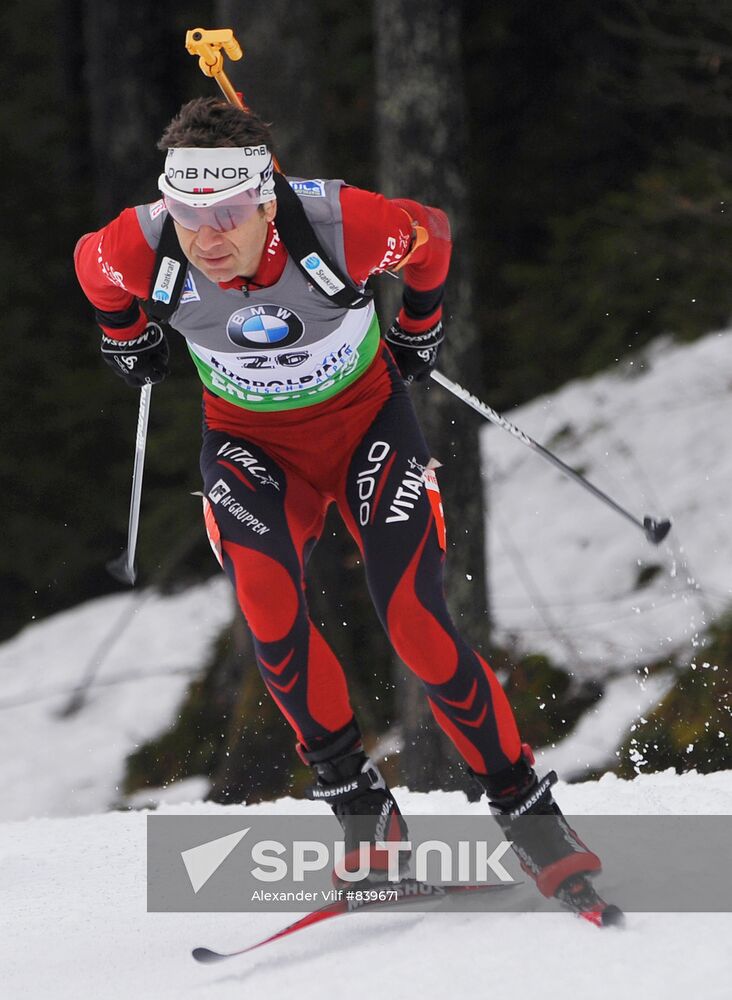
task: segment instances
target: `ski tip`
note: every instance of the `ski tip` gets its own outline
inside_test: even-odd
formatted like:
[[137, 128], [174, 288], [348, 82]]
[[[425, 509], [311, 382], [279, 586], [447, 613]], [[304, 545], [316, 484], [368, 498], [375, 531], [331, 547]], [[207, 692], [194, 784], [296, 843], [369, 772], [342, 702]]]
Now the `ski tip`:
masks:
[[192, 950], [192, 957], [200, 963], [207, 964], [213, 964], [223, 960], [226, 956], [204, 947], [197, 947]]
[[623, 927], [625, 923], [625, 916], [622, 910], [613, 904], [608, 904], [602, 912], [601, 917], [601, 927]]

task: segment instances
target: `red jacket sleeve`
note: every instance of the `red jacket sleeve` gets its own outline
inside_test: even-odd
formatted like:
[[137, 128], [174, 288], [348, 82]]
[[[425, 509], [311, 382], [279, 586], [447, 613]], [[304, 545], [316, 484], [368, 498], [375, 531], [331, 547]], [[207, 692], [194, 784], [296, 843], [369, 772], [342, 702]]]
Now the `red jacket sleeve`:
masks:
[[135, 209], [128, 208], [101, 230], [82, 236], [75, 247], [74, 260], [78, 279], [85, 294], [95, 308], [97, 321], [106, 334], [117, 340], [128, 340], [140, 335], [148, 319], [137, 303], [138, 298], [147, 299], [156, 253], [148, 244], [139, 225]]
[[448, 219], [443, 211], [406, 199], [388, 199], [381, 195], [345, 185], [341, 191], [345, 254], [348, 272], [356, 284], [362, 284], [369, 276], [394, 267], [409, 253], [413, 237], [413, 223], [426, 229], [428, 240], [413, 252], [402, 271], [405, 283], [404, 300], [398, 319], [403, 328], [410, 332], [420, 332], [435, 324], [442, 314], [442, 294], [449, 267], [452, 246]]

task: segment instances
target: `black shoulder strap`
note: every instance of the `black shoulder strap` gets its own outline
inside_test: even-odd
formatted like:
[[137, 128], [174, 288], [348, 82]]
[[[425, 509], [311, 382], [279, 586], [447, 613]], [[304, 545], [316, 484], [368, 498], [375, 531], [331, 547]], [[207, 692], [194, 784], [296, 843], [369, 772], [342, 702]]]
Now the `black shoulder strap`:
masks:
[[283, 174], [274, 172], [274, 185], [277, 202], [276, 226], [290, 257], [308, 281], [330, 300], [343, 308], [356, 309], [365, 307], [373, 299], [373, 292], [368, 289], [360, 290], [329, 255], [318, 238], [301, 201]]
[[183, 252], [176, 233], [172, 217], [168, 214], [163, 224], [160, 241], [156, 253], [156, 259], [149, 291], [149, 297], [144, 306], [146, 313], [158, 322], [169, 323], [170, 318], [177, 308], [184, 284], [187, 271], [188, 261]]

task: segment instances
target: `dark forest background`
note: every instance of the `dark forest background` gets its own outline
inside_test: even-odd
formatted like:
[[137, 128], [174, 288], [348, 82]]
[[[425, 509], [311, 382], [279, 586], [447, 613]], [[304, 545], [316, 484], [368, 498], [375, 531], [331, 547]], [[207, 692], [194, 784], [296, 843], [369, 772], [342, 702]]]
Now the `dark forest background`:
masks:
[[[8, 0], [4, 7], [0, 132], [4, 169], [0, 263], [4, 336], [0, 436], [4, 544], [0, 550], [0, 639], [33, 620], [116, 588], [104, 564], [125, 545], [137, 395], [113, 378], [98, 358], [98, 334], [71, 267], [74, 242], [128, 205], [155, 200], [161, 161], [155, 142], [182, 101], [217, 90], [184, 49], [185, 31], [194, 26], [235, 28], [246, 57], [227, 69], [248, 102], [273, 124], [284, 169], [300, 176], [343, 177], [351, 183], [442, 205], [453, 219], [456, 249], [447, 302], [446, 372], [502, 410], [608, 365], [663, 332], [685, 340], [727, 323], [732, 313], [730, 234], [732, 194], [732, 4], [718, 0], [497, 0], [375, 0], [355, 5], [330, 0], [156, 4], [77, 0]], [[132, 769], [131, 785], [204, 771], [215, 773], [222, 798], [242, 787], [286, 787], [290, 765], [271, 753], [272, 774], [252, 773], [242, 747], [290, 741], [251, 668], [246, 632], [236, 615], [203, 680], [192, 688], [179, 730], [142, 752]], [[141, 583], [175, 589], [216, 572], [200, 520], [198, 458], [201, 392], [182, 345], [174, 343], [172, 376], [153, 395], [139, 550]], [[404, 765], [417, 785], [445, 749], [427, 733], [424, 703], [391, 656], [366, 597], [356, 552], [332, 516], [313, 562], [313, 614], [344, 659], [360, 664], [351, 675], [364, 729], [376, 736], [392, 725], [403, 734]], [[493, 655], [483, 573], [476, 417], [434, 387], [413, 390], [443, 472], [447, 511], [461, 512], [451, 539], [449, 584], [453, 608], [474, 642]], [[382, 319], [388, 323], [396, 306], [396, 282], [381, 278]], [[227, 719], [225, 739], [210, 735]]]

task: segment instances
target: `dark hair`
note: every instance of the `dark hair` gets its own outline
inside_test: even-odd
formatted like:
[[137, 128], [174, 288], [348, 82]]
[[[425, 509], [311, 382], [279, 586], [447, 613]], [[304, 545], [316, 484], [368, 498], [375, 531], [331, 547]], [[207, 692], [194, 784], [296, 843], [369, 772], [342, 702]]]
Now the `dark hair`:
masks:
[[250, 146], [264, 144], [272, 151], [272, 138], [269, 126], [252, 111], [244, 110], [217, 97], [199, 97], [184, 104], [165, 129], [157, 145], [162, 150], [173, 148], [205, 148]]

